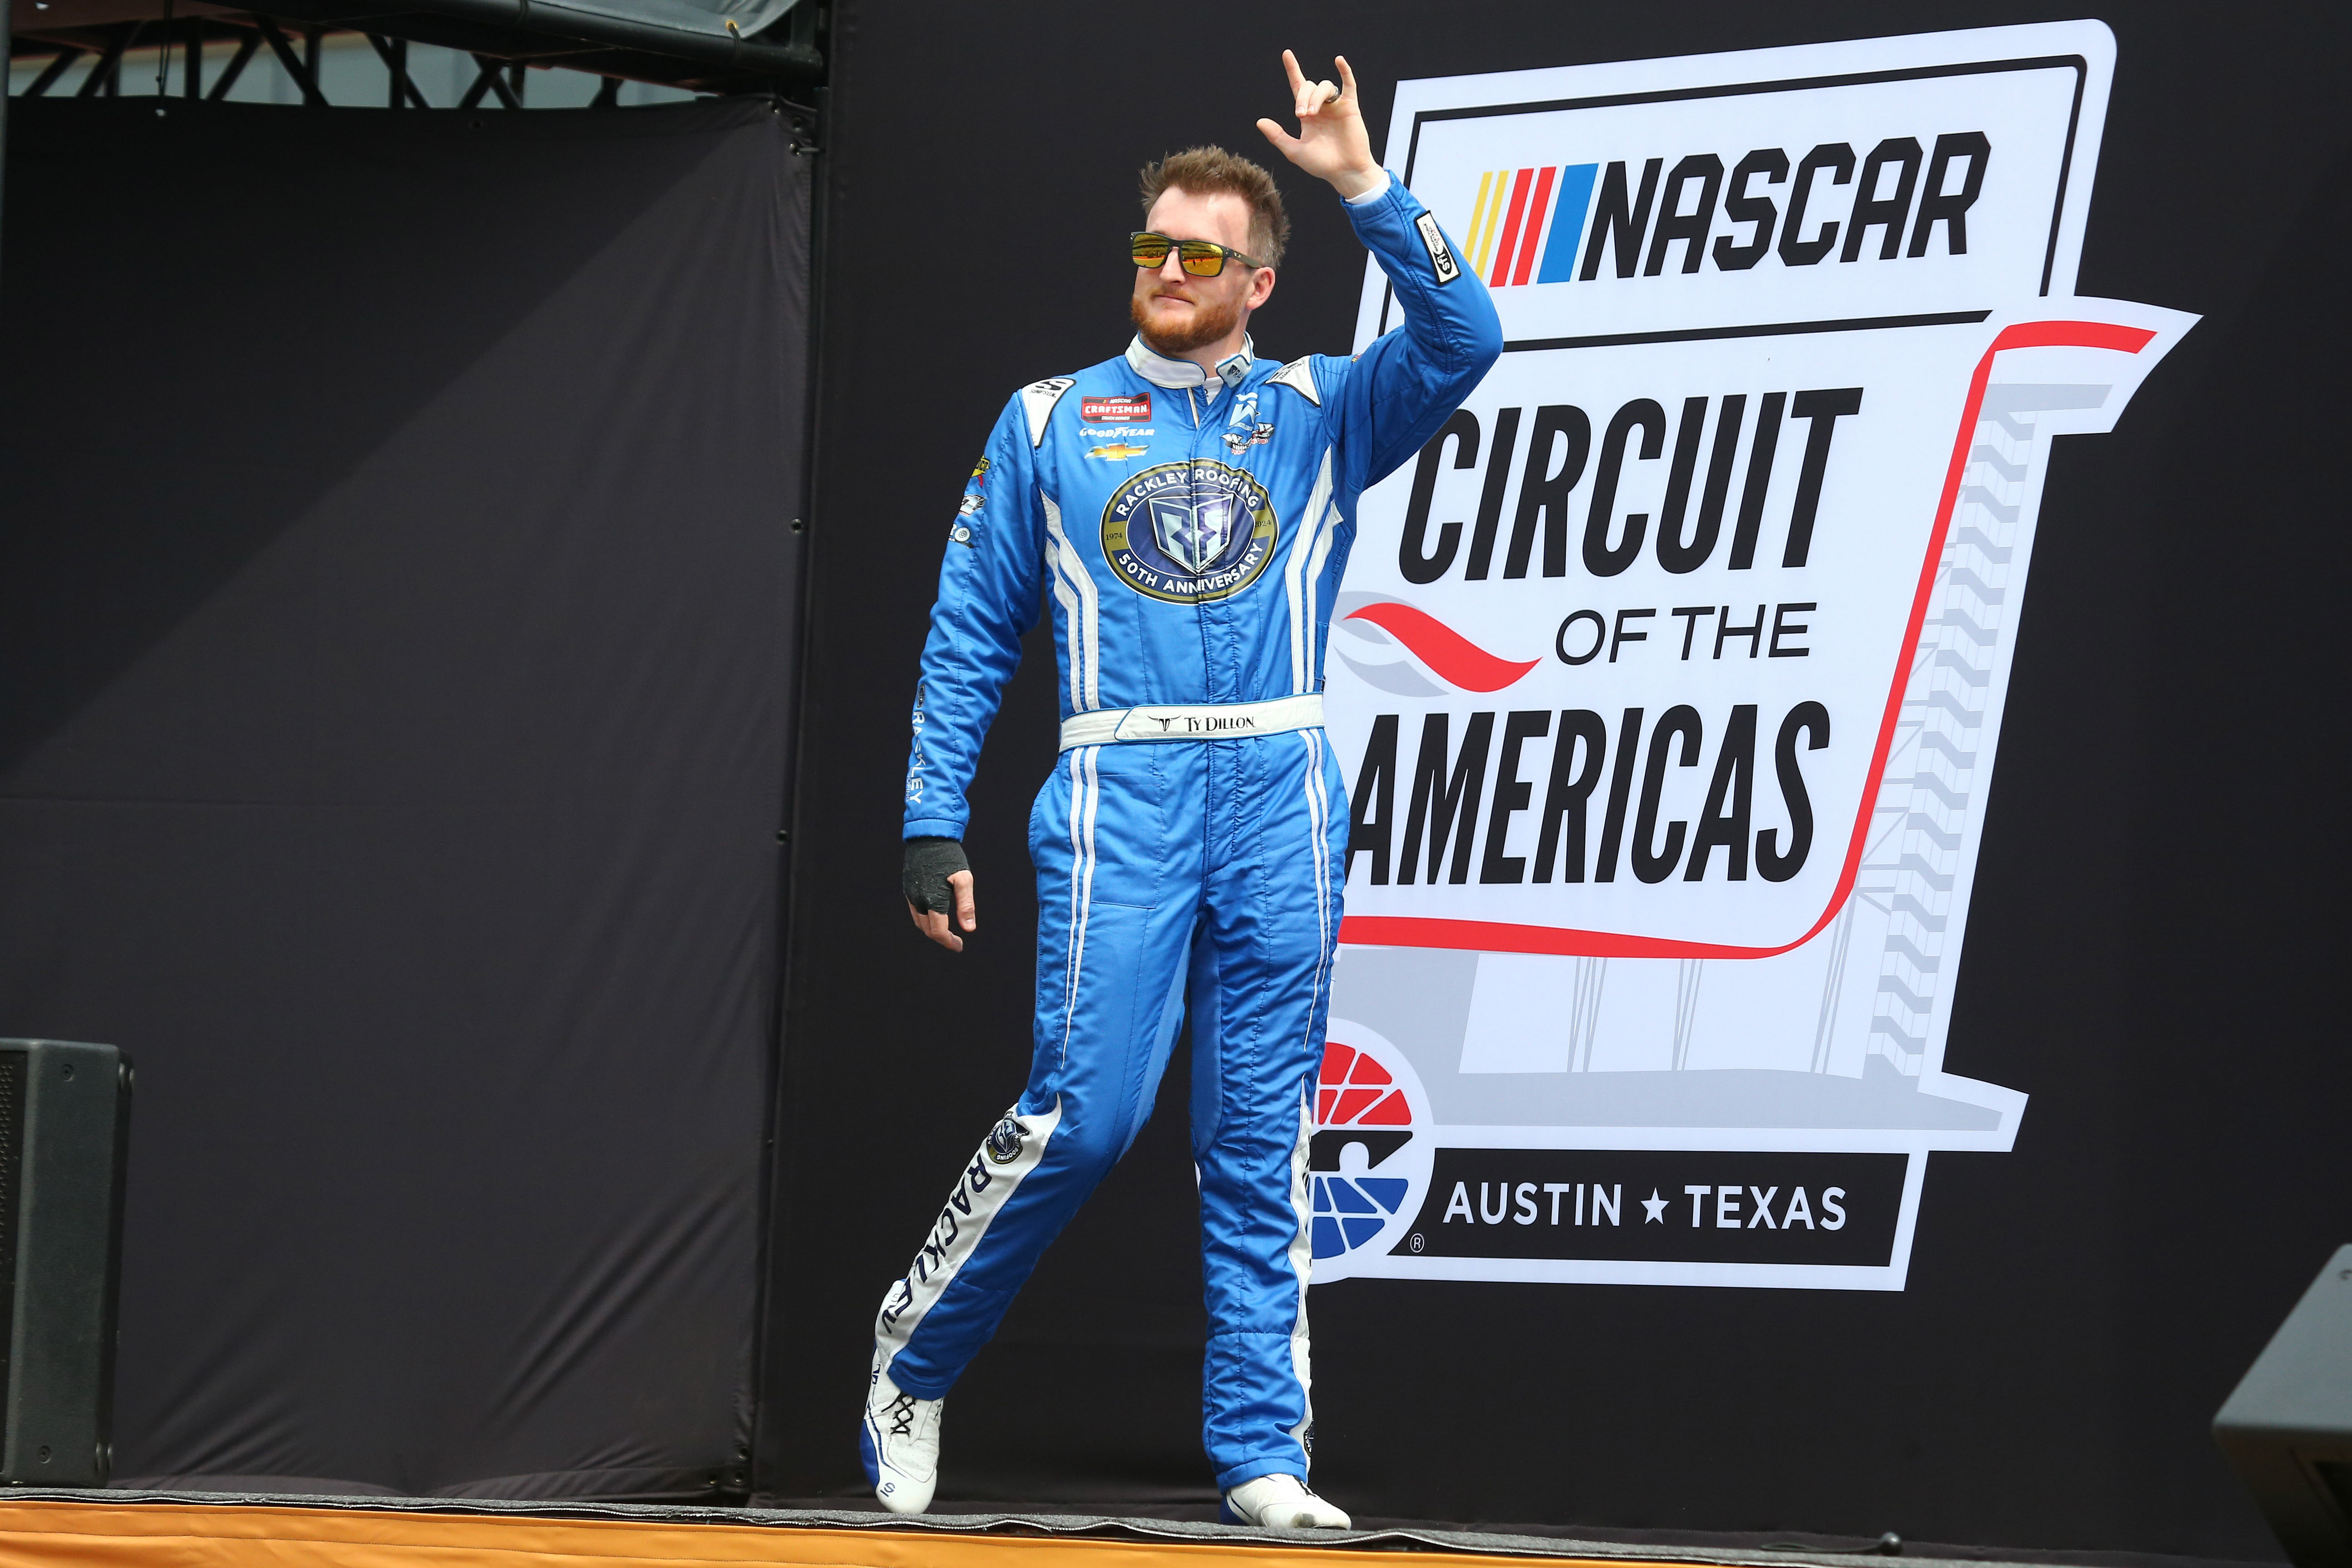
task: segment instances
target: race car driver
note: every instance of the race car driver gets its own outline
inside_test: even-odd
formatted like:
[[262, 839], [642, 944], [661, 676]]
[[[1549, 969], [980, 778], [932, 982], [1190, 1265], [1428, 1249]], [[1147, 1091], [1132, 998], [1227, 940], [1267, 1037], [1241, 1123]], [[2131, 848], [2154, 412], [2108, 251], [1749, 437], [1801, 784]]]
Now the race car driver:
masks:
[[1313, 355], [1282, 363], [1256, 357], [1245, 326], [1272, 292], [1288, 225], [1270, 175], [1219, 148], [1194, 148], [1144, 170], [1145, 228], [1130, 237], [1136, 338], [1120, 356], [1022, 388], [1007, 402], [951, 524], [918, 689], [904, 819], [906, 897], [919, 929], [953, 951], [976, 923], [973, 879], [961, 846], [975, 760], [1042, 598], [1051, 598], [1062, 713], [1062, 752], [1029, 821], [1041, 910], [1033, 1062], [1026, 1086], [968, 1162], [916, 1258], [880, 1307], [861, 1445], [869, 1479], [889, 1510], [923, 1512], [936, 1488], [943, 1400], [1054, 1237], [1139, 1133], [1188, 1007], [1192, 1029], [1192, 1143], [1199, 1176], [1209, 1335], [1204, 1371], [1204, 1443], [1229, 1519], [1276, 1528], [1347, 1527], [1348, 1516], [1306, 1487], [1312, 1430], [1306, 1294], [1310, 1264], [1306, 1165], [1349, 830], [1343, 780], [1321, 726], [1322, 667], [1331, 605], [1354, 537], [1359, 493], [1417, 453], [1493, 364], [1502, 347], [1494, 305], [1426, 209], [1373, 160], [1347, 61], [1338, 82], [1308, 82], [1285, 51], [1299, 132], [1257, 126], [1296, 166], [1329, 183], [1392, 286], [1405, 322], [1354, 358]]

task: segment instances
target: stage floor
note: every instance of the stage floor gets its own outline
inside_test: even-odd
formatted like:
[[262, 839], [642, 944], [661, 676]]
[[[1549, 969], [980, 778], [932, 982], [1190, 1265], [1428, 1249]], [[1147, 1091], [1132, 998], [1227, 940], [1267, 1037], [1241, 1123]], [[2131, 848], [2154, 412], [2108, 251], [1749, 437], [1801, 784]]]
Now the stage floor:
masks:
[[[1868, 1542], [1794, 1536], [1748, 1545], [1586, 1540], [1561, 1533], [1507, 1533], [1435, 1524], [1384, 1521], [1351, 1532], [1280, 1532], [1176, 1519], [1042, 1511], [901, 1516], [844, 1508], [746, 1508], [181, 1492], [12, 1490], [0, 1496], [0, 1561], [16, 1568], [594, 1568], [601, 1563], [685, 1568], [732, 1563], [798, 1564], [814, 1568], [1220, 1568], [1220, 1564], [1343, 1563], [1355, 1552], [1376, 1552], [1385, 1568], [1466, 1568], [1464, 1559], [1553, 1568], [1688, 1564], [1714, 1568], [1799, 1564], [1811, 1568], [1859, 1568], [1894, 1556]], [[2123, 1554], [1972, 1552], [1903, 1544], [1899, 1559], [1928, 1568], [2038, 1562], [2111, 1568], [2168, 1568], [2199, 1561]]]

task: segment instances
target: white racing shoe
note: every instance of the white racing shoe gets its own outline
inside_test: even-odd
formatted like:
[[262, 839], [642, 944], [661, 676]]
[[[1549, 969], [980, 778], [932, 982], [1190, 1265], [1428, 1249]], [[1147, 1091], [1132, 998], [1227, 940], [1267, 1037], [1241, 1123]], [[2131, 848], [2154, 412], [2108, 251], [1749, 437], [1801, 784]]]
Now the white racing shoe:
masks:
[[883, 1373], [877, 1351], [860, 1429], [860, 1445], [866, 1475], [884, 1508], [896, 1514], [921, 1514], [929, 1509], [936, 1488], [943, 1399], [921, 1399], [899, 1390]]
[[1246, 1481], [1223, 1495], [1223, 1509], [1229, 1521], [1273, 1529], [1294, 1530], [1320, 1529], [1345, 1530], [1351, 1528], [1349, 1515], [1312, 1491], [1299, 1477], [1276, 1473]]

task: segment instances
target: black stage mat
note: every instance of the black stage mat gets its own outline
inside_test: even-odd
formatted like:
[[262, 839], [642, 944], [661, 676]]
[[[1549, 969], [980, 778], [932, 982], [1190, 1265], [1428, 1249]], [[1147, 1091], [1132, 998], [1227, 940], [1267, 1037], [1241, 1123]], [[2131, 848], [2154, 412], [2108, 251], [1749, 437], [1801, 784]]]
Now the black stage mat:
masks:
[[1121, 1504], [1117, 1514], [1040, 1503], [1001, 1511], [894, 1516], [868, 1500], [778, 1500], [777, 1506], [746, 1507], [553, 1500], [135, 1489], [9, 1489], [11, 1498], [50, 1500], [300, 1508], [809, 1528], [1244, 1544], [1307, 1544], [1328, 1549], [1436, 1551], [1475, 1556], [1549, 1557], [1750, 1568], [1767, 1564], [1810, 1564], [1816, 1568], [1850, 1568], [1894, 1560], [1944, 1568], [1975, 1564], [2050, 1564], [2078, 1568], [2281, 1568], [2281, 1564], [2147, 1553], [2044, 1551], [1816, 1535], [1805, 1532], [1734, 1533], [1516, 1524], [1466, 1524], [1359, 1516], [1360, 1529], [1345, 1531], [1281, 1531], [1217, 1523], [1214, 1502]]

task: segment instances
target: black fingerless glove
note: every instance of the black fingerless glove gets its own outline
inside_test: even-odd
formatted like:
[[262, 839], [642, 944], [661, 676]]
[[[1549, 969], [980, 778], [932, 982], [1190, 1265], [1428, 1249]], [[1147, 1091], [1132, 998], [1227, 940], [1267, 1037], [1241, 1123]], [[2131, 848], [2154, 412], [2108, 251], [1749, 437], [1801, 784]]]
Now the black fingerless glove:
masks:
[[949, 837], [921, 837], [906, 839], [902, 885], [907, 902], [919, 912], [940, 912], [953, 919], [956, 901], [948, 879], [952, 874], [969, 869], [969, 863], [960, 841]]

